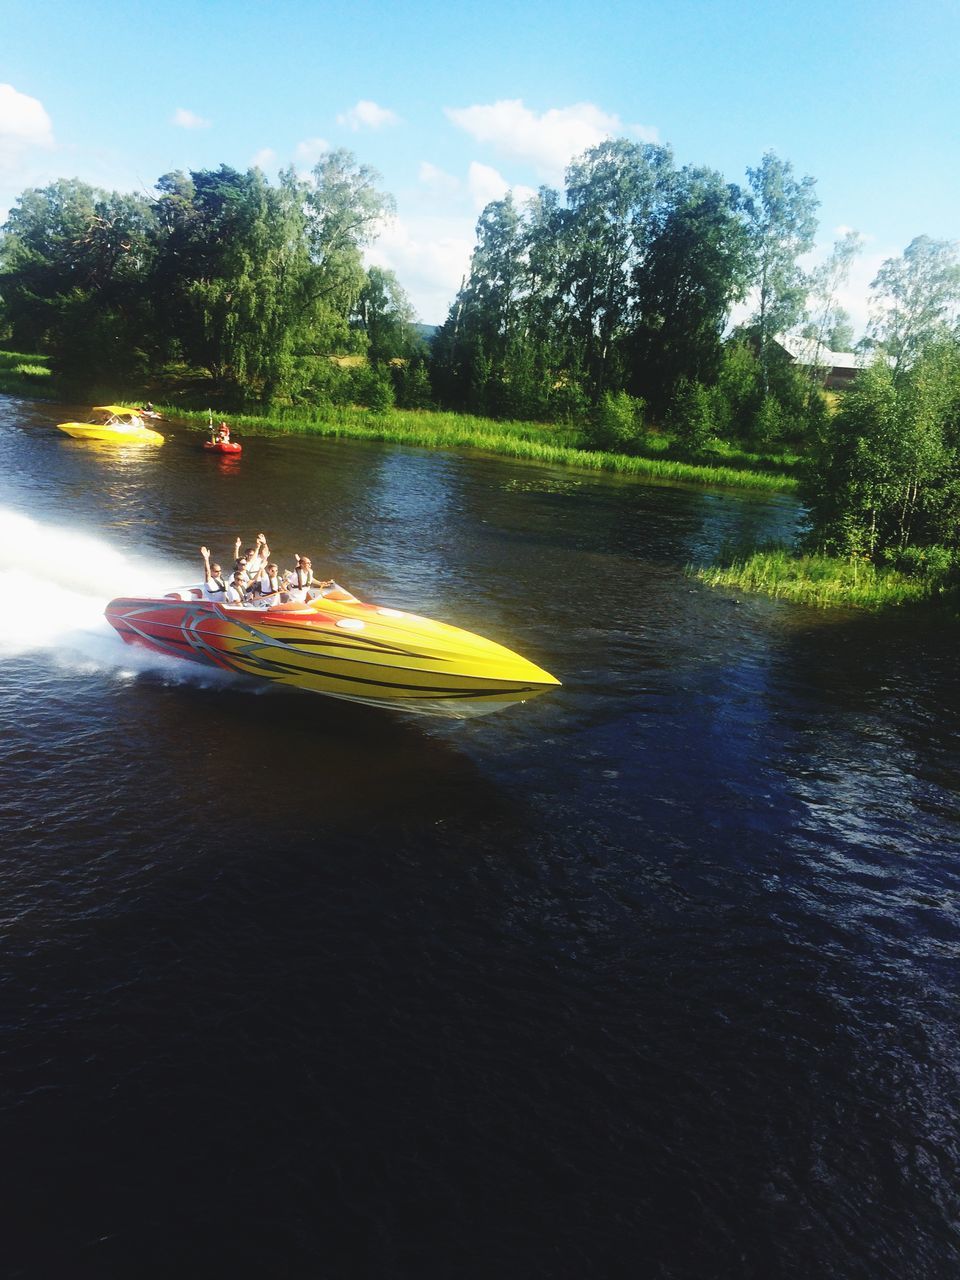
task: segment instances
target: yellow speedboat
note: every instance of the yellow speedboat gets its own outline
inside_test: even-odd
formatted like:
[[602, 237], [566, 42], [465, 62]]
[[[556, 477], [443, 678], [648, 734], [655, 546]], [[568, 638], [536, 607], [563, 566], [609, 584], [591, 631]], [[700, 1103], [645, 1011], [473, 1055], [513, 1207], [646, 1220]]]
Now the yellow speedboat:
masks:
[[398, 610], [363, 602], [332, 583], [314, 598], [299, 604], [228, 606], [212, 601], [202, 587], [187, 587], [159, 598], [122, 598], [111, 601], [105, 616], [126, 642], [172, 656], [347, 700], [430, 715], [464, 718], [490, 712], [531, 698], [560, 684], [552, 675], [504, 646], [453, 626]]
[[89, 422], [69, 422], [57, 424], [58, 429], [75, 438], [120, 443], [147, 443], [157, 445], [164, 443], [164, 437], [158, 432], [147, 427], [140, 411], [121, 406], [109, 405], [93, 407]]

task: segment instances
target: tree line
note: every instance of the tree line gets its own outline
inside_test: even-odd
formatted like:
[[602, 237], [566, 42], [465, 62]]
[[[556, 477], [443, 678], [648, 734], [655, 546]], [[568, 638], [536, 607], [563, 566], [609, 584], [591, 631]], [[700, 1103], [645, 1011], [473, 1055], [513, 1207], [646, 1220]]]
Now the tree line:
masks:
[[[768, 152], [742, 189], [707, 167], [675, 166], [670, 148], [618, 139], [593, 147], [569, 166], [564, 195], [546, 186], [520, 210], [511, 196], [487, 206], [480, 219], [471, 269], [433, 346], [434, 390], [443, 404], [494, 414], [551, 418], [593, 411], [607, 398], [618, 396], [621, 419], [631, 397], [634, 417], [689, 424], [691, 408], [740, 434], [755, 427], [764, 400], [776, 395], [778, 407], [798, 413], [804, 400], [773, 345], [773, 335], [796, 324], [803, 315], [808, 285], [797, 260], [812, 247], [816, 228], [814, 179], [794, 177], [791, 165]], [[754, 290], [757, 311], [738, 351], [730, 352], [724, 340], [732, 308]]]
[[348, 375], [324, 358], [332, 354], [368, 353], [374, 365], [393, 357], [424, 359], [409, 303], [393, 272], [364, 267], [363, 254], [393, 201], [378, 189], [379, 176], [344, 150], [326, 153], [306, 179], [287, 169], [272, 186], [257, 168], [243, 173], [230, 168], [163, 175], [155, 185], [156, 196], [102, 192], [74, 178], [24, 192], [11, 212], [0, 239], [0, 319], [7, 342], [18, 350], [46, 352], [65, 379], [81, 384], [107, 378], [117, 383], [142, 380], [175, 362], [213, 377], [224, 393], [269, 403], [312, 389], [314, 395], [352, 395]]
[[[161, 176], [152, 196], [103, 192], [72, 179], [22, 193], [0, 234], [0, 339], [20, 350], [48, 353], [60, 373], [76, 384], [140, 382], [175, 363], [214, 379], [222, 399], [448, 408], [499, 417], [574, 422], [584, 445], [631, 452], [642, 448], [650, 427], [663, 428], [689, 458], [725, 439], [759, 446], [790, 440], [806, 454], [803, 494], [810, 521], [808, 545], [836, 553], [927, 564], [960, 548], [960, 265], [955, 244], [920, 235], [872, 281], [872, 322], [859, 345], [866, 369], [831, 412], [816, 362], [798, 369], [775, 339], [788, 330], [805, 334], [815, 352], [849, 347], [853, 335], [838, 299], [860, 241], [848, 232], [816, 271], [802, 268], [816, 232], [816, 183], [770, 152], [738, 187], [710, 168], [675, 165], [670, 148], [615, 139], [591, 148], [568, 166], [563, 194], [546, 186], [521, 207], [511, 195], [487, 205], [480, 216], [470, 270], [428, 352], [403, 289], [392, 272], [364, 265], [364, 253], [392, 205], [376, 173], [343, 150], [326, 153], [307, 178], [287, 169], [273, 185], [257, 170], [218, 169]], [[749, 297], [753, 314], [731, 334], [730, 311]]]
[[[820, 267], [805, 271], [803, 261], [815, 241], [818, 203], [814, 178], [795, 176], [791, 164], [768, 151], [739, 187], [708, 167], [675, 166], [670, 148], [618, 139], [591, 148], [568, 167], [564, 193], [545, 187], [521, 209], [510, 195], [487, 206], [479, 220], [471, 270], [433, 344], [433, 388], [441, 404], [497, 416], [588, 419], [598, 447], [625, 447], [651, 423], [666, 428], [692, 449], [717, 436], [764, 444], [786, 440], [804, 442], [826, 415], [817, 353], [852, 348], [854, 335], [839, 299], [862, 240], [856, 232], [846, 232]], [[957, 296], [955, 245], [920, 236], [900, 258], [887, 261], [872, 284], [873, 318], [860, 352], [887, 355], [897, 366], [911, 362], [929, 341], [942, 337]], [[790, 330], [804, 333], [815, 355], [810, 365], [799, 369], [775, 339]], [[753, 313], [731, 334], [731, 312], [749, 298]]]

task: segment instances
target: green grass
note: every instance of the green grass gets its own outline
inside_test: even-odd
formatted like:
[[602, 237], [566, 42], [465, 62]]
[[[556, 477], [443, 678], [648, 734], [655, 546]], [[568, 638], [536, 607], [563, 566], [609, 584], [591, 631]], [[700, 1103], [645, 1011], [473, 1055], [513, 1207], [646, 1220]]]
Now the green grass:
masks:
[[50, 390], [52, 385], [52, 376], [46, 357], [30, 354], [24, 354], [0, 350], [0, 391], [16, 395], [41, 395]]
[[819, 555], [799, 555], [782, 547], [764, 549], [725, 565], [689, 570], [700, 580], [709, 585], [762, 593], [796, 602], [820, 607], [843, 606], [876, 610], [922, 605], [946, 605], [955, 611], [958, 602], [956, 590], [945, 587], [943, 579], [934, 575], [912, 576], [887, 567], [879, 568], [864, 559], [841, 559]]
[[[574, 427], [527, 422], [502, 422], [466, 415], [427, 411], [393, 410], [381, 415], [356, 407], [324, 409], [294, 408], [279, 410], [271, 416], [236, 414], [230, 416], [231, 425], [238, 434], [284, 433], [373, 440], [421, 447], [472, 449], [507, 457], [669, 481], [744, 488], [769, 492], [794, 489], [796, 482], [792, 476], [772, 471], [748, 471], [736, 466], [682, 462], [671, 458], [638, 456], [576, 448], [578, 433]], [[166, 406], [164, 412], [206, 424], [207, 413]]]

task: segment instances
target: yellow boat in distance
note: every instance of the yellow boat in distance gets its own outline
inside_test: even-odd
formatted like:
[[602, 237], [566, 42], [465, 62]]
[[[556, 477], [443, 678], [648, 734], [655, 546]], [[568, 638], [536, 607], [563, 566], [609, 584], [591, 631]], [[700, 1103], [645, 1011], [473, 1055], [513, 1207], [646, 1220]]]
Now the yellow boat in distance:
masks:
[[231, 606], [214, 602], [201, 586], [186, 587], [161, 597], [118, 598], [108, 604], [104, 615], [125, 641], [166, 655], [366, 705], [460, 719], [487, 713], [528, 700], [560, 684], [554, 676], [502, 645], [456, 627], [398, 610], [360, 601], [349, 592], [331, 583], [301, 604]]
[[58, 429], [74, 438], [119, 443], [146, 443], [157, 445], [164, 443], [164, 437], [158, 432], [147, 427], [139, 410], [113, 405], [93, 407], [90, 420], [84, 423], [68, 422], [57, 424]]

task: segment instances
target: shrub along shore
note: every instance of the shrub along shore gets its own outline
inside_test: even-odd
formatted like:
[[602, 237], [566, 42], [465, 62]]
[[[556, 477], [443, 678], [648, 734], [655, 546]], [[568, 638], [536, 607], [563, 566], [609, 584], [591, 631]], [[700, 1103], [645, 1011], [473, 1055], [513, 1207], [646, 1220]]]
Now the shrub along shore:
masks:
[[799, 555], [788, 547], [771, 547], [718, 566], [691, 568], [688, 572], [707, 585], [761, 593], [803, 604], [819, 607], [843, 606], [869, 610], [940, 607], [952, 620], [960, 621], [960, 592], [952, 580], [952, 567], [935, 559], [930, 563], [913, 565], [909, 574], [892, 565], [875, 566], [867, 557], [842, 558], [815, 554]]

